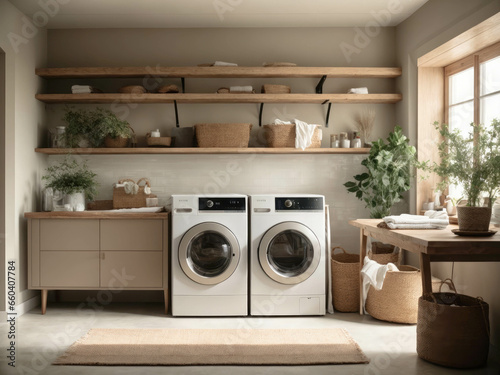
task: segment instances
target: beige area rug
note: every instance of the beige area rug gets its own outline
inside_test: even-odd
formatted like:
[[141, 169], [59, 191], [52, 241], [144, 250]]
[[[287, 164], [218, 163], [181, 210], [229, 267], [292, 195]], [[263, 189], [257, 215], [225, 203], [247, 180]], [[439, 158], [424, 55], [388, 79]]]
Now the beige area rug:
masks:
[[344, 329], [187, 329], [91, 329], [86, 335], [76, 342], [61, 356], [53, 363], [59, 365], [139, 365], [143, 366], [168, 365], [299, 365], [368, 363], [369, 361], [358, 345]]

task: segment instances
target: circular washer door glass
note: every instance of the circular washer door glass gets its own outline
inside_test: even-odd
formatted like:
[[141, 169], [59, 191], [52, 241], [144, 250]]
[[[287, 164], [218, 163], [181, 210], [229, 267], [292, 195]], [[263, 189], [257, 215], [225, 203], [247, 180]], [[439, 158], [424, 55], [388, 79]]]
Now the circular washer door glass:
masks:
[[195, 236], [191, 241], [188, 247], [187, 254], [187, 258], [193, 270], [198, 274], [205, 277], [211, 277], [220, 275], [227, 269], [231, 262], [233, 252], [230, 242], [222, 235], [216, 232], [210, 231], [205, 231]]
[[268, 249], [268, 260], [271, 266], [282, 275], [288, 277], [295, 277], [304, 273], [310, 266], [314, 258], [314, 250], [311, 241], [300, 232], [293, 230], [286, 230], [274, 237], [270, 243]]

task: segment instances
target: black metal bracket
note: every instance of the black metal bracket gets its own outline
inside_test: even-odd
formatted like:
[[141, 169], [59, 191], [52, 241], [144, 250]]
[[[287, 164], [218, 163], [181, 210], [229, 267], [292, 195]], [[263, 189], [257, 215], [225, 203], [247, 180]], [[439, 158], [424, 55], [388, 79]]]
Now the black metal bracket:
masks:
[[185, 78], [183, 77], [181, 77], [181, 83], [182, 89], [182, 93], [185, 93]]
[[326, 100], [321, 104], [323, 105], [327, 103], [328, 103], [328, 107], [326, 115], [325, 127], [329, 128], [329, 120], [331, 107], [332, 103], [327, 100]]
[[323, 90], [323, 85], [327, 77], [326, 75], [323, 75], [319, 82], [318, 83], [316, 87], [316, 93], [318, 94], [322, 94]]
[[263, 111], [264, 103], [260, 103], [259, 118], [259, 127], [262, 126], [262, 115]]
[[173, 101], [174, 105], [175, 113], [176, 123], [176, 127], [178, 128], [180, 127], [179, 123], [178, 110], [177, 105], [177, 101], [175, 100]]

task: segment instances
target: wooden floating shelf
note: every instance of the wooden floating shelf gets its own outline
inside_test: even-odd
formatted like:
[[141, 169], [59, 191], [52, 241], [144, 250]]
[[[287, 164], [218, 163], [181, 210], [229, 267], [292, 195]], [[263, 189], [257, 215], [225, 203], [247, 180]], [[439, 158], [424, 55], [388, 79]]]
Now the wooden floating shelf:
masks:
[[161, 103], [172, 103], [175, 101], [178, 103], [287, 103], [308, 104], [337, 103], [396, 103], [402, 99], [402, 94], [388, 94], [231, 94], [203, 93], [186, 93], [164, 94], [157, 93], [135, 94], [107, 93], [93, 93], [91, 94], [37, 94], [36, 99], [46, 103]]
[[161, 67], [80, 67], [58, 68], [41, 68], [34, 71], [38, 76], [46, 78], [131, 78], [154, 77], [189, 78], [228, 78], [232, 77], [249, 78], [268, 78], [272, 77], [295, 78], [305, 78], [310, 77], [319, 78], [323, 76], [342, 78], [395, 78], [402, 74], [401, 68], [397, 67], [285, 67], [247, 67], [243, 66], [233, 67], [216, 66], [206, 67]]
[[61, 148], [36, 148], [34, 152], [50, 155], [64, 155], [69, 153], [78, 154], [110, 155], [127, 154], [131, 154], [135, 155], [140, 154], [369, 154], [370, 148], [313, 148], [304, 150], [292, 148], [199, 148], [152, 148]]

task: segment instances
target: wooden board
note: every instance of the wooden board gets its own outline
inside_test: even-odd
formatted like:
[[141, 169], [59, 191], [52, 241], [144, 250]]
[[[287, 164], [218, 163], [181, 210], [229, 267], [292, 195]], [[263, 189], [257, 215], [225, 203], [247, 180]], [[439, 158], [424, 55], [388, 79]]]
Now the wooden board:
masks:
[[164, 219], [168, 217], [169, 212], [151, 213], [129, 212], [103, 211], [90, 211], [74, 212], [57, 211], [53, 212], [25, 212], [24, 217], [28, 219]]
[[46, 78], [130, 78], [155, 77], [214, 78], [226, 78], [235, 77], [250, 78], [287, 77], [295, 78], [308, 77], [320, 78], [324, 75], [331, 77], [387, 78], [394, 78], [401, 75], [401, 67], [246, 67], [242, 66], [232, 67], [213, 66], [209, 67], [157, 67], [79, 67], [57, 68], [44, 68], [36, 69], [35, 73], [39, 76]]

